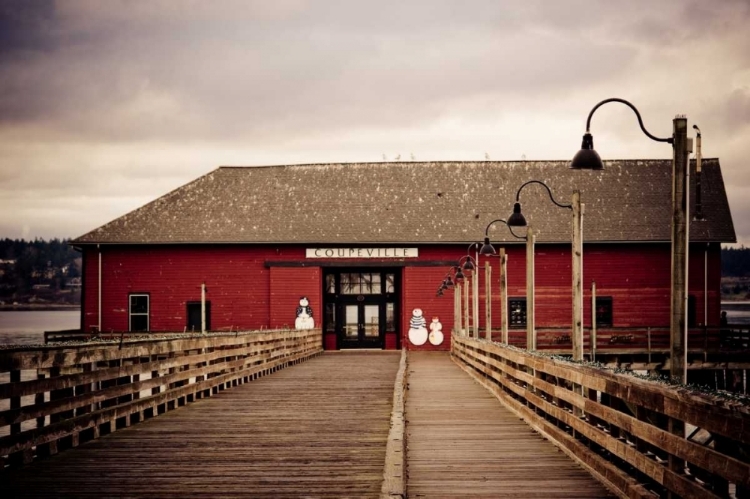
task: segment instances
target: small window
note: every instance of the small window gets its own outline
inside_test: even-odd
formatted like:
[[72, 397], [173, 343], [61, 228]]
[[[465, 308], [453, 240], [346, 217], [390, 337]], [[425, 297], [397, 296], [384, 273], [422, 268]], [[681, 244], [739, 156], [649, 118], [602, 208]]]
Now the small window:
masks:
[[385, 287], [385, 293], [388, 294], [395, 293], [395, 274], [389, 273], [390, 274], [386, 274]]
[[[186, 322], [187, 331], [192, 332], [201, 332], [201, 302], [188, 302], [187, 305], [187, 324]], [[211, 301], [205, 301], [206, 318], [205, 316], [206, 324], [206, 329], [207, 331], [211, 330]]]
[[596, 323], [597, 327], [612, 327], [613, 323], [613, 304], [612, 297], [596, 297]]
[[149, 295], [145, 294], [131, 294], [129, 297], [129, 331], [150, 331], [149, 318], [150, 305], [149, 300]]
[[390, 332], [395, 330], [395, 304], [392, 302], [386, 302], [386, 330]]
[[325, 310], [325, 324], [326, 332], [336, 332], [335, 311], [335, 303], [326, 303]]
[[508, 308], [509, 312], [508, 317], [510, 327], [525, 327], [527, 323], [527, 315], [526, 298], [509, 298], [508, 303]]
[[340, 278], [341, 282], [341, 293], [347, 295], [357, 295], [361, 294], [365, 295], [382, 293], [381, 278], [381, 274], [377, 273], [342, 273]]
[[335, 294], [336, 290], [335, 289], [335, 275], [329, 273], [326, 277], [326, 293], [331, 294]]

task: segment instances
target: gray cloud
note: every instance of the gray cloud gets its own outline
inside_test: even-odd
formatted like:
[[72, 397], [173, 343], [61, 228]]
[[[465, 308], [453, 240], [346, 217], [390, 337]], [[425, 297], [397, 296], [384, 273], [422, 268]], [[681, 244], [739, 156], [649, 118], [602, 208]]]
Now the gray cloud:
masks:
[[[586, 114], [597, 101], [612, 95], [630, 99], [638, 106], [651, 133], [669, 135], [674, 114], [685, 113], [704, 130], [706, 155], [722, 157], [736, 223], [750, 208], [742, 204], [742, 187], [750, 184], [743, 162], [750, 152], [745, 140], [750, 116], [750, 36], [745, 28], [750, 16], [747, 0], [602, 2], [495, 1], [365, 2], [293, 0], [204, 2], [71, 0], [58, 2], [12, 0], [0, 4], [0, 213], [14, 206], [14, 216], [0, 217], [0, 230], [12, 237], [28, 226], [34, 236], [74, 236], [91, 229], [221, 164], [256, 164], [374, 160], [414, 152], [418, 159], [481, 159], [487, 151], [493, 159], [558, 159], [572, 156], [579, 145]], [[593, 126], [598, 151], [607, 158], [670, 157], [671, 151], [643, 137], [630, 110], [608, 106], [598, 111]], [[36, 200], [46, 198], [61, 209], [41, 209]], [[740, 237], [750, 241], [750, 226], [737, 224]]]

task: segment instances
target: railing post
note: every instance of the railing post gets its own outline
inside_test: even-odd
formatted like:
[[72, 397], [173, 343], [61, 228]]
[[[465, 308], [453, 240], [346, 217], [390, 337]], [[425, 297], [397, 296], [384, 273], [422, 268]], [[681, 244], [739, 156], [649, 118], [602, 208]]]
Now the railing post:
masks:
[[464, 300], [463, 315], [464, 323], [463, 336], [468, 337], [470, 333], [469, 330], [469, 290], [470, 284], [468, 281], [469, 277], [467, 276], [464, 281], [463, 288], [464, 296]]
[[500, 285], [501, 307], [501, 342], [507, 345], [509, 340], [508, 337], [508, 318], [507, 285], [507, 256], [504, 248], [500, 248]]
[[673, 182], [672, 195], [672, 218], [671, 237], [672, 249], [670, 351], [670, 376], [674, 381], [686, 383], [686, 320], [688, 245], [687, 247], [688, 233], [687, 215], [689, 208], [688, 198], [689, 192], [686, 186], [688, 175], [688, 155], [687, 118], [678, 116], [673, 121], [673, 165], [672, 178]]
[[590, 336], [591, 350], [591, 359], [593, 363], [596, 359], [596, 345], [597, 328], [596, 313], [596, 283], [592, 281], [591, 296], [591, 332]]
[[491, 308], [491, 271], [490, 260], [488, 257], [485, 267], [485, 281], [486, 297], [485, 301], [486, 323], [485, 322], [486, 330], [486, 338], [488, 341], [492, 341]]
[[461, 298], [462, 294], [461, 293], [462, 289], [460, 283], [454, 283], [454, 332], [460, 336], [461, 335], [462, 327]]
[[581, 203], [579, 191], [575, 191], [572, 198], [573, 218], [572, 260], [572, 288], [573, 286], [572, 350], [573, 360], [578, 361], [583, 360], [583, 290], [582, 285], [583, 263], [583, 240], [582, 235], [583, 213], [583, 206]]
[[535, 279], [534, 247], [535, 243], [535, 237], [531, 226], [527, 226], [527, 231], [526, 277], [527, 299], [526, 307], [527, 333], [527, 337], [526, 346], [527, 350], [536, 350], [535, 310], [535, 289], [534, 285]]

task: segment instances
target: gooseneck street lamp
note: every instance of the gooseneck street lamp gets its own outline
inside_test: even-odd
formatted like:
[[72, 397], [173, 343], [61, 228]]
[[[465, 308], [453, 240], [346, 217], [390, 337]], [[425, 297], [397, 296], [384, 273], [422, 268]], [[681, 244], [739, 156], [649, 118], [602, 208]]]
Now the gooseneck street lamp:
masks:
[[[504, 248], [500, 248], [499, 262], [500, 270], [501, 320], [501, 342], [508, 345], [508, 320], [507, 279], [507, 256]], [[516, 235], [505, 219], [497, 219], [490, 222], [486, 227], [484, 241], [479, 253], [486, 256], [491, 256], [497, 254], [495, 249], [490, 242], [489, 235], [489, 230], [493, 224], [501, 222], [507, 226], [510, 233], [515, 237], [519, 239], [526, 239], [526, 237]], [[491, 327], [491, 268], [488, 264], [486, 267], [486, 336], [487, 340], [492, 340]]]
[[519, 236], [514, 233], [511, 225], [509, 225], [507, 221], [503, 219], [497, 219], [490, 222], [486, 227], [485, 231], [484, 242], [479, 252], [481, 256], [482, 255], [488, 256], [497, 254], [495, 248], [491, 245], [489, 237], [489, 230], [494, 223], [501, 222], [508, 227], [510, 233], [516, 238], [521, 239], [525, 239], [525, 236]]
[[574, 169], [603, 169], [603, 164], [593, 145], [593, 138], [590, 132], [590, 122], [595, 111], [601, 106], [610, 102], [619, 102], [634, 110], [643, 133], [654, 141], [672, 144], [673, 149], [672, 172], [672, 215], [671, 242], [672, 248], [670, 342], [670, 374], [673, 380], [685, 382], [687, 378], [686, 367], [687, 339], [687, 297], [688, 231], [687, 223], [689, 190], [687, 186], [690, 145], [687, 135], [687, 117], [677, 115], [673, 121], [673, 136], [666, 138], [656, 137], [646, 130], [639, 112], [630, 102], [615, 97], [598, 102], [589, 113], [581, 149], [575, 156], [569, 166]]
[[[467, 254], [461, 257], [457, 263], [457, 271], [455, 277], [456, 281], [467, 277], [471, 278], [472, 311], [471, 316], [473, 319], [471, 325], [474, 337], [478, 337], [479, 329], [478, 317], [479, 313], [479, 296], [478, 281], [479, 280], [478, 271], [479, 267], [478, 260], [480, 243], [471, 243], [467, 248]], [[468, 283], [464, 288], [464, 304], [466, 312], [465, 317], [465, 331], [469, 334], [469, 287]], [[470, 254], [472, 247], [475, 251], [475, 257]]]
[[[580, 200], [580, 191], [574, 191], [571, 204], [560, 203], [554, 197], [550, 188], [543, 182], [536, 180], [530, 180], [520, 186], [517, 192], [512, 215], [508, 218], [507, 223], [508, 227], [520, 226], [528, 226], [521, 209], [520, 194], [525, 187], [536, 184], [543, 186], [546, 190], [552, 203], [561, 208], [571, 210], [573, 214], [572, 235], [572, 287], [573, 291], [572, 324], [572, 352], [573, 360], [583, 360], [583, 292], [582, 285], [583, 263], [582, 231], [583, 215], [583, 206]], [[534, 320], [534, 277], [533, 264], [530, 271], [527, 263], [527, 349], [536, 349], [536, 336]], [[527, 261], [534, 259], [533, 234], [529, 226], [527, 238]]]

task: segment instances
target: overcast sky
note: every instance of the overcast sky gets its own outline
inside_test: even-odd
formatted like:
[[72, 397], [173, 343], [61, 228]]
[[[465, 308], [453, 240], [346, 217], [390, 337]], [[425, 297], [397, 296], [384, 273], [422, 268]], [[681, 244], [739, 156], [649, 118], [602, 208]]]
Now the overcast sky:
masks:
[[[638, 106], [648, 130], [656, 136], [671, 136], [673, 116], [683, 113], [703, 130], [703, 156], [720, 158], [739, 242], [750, 243], [750, 0], [569, 1], [453, 0], [393, 1], [319, 0], [228, 1], [0, 0], [0, 238], [77, 237], [219, 166], [392, 160], [471, 160], [570, 159], [579, 148], [587, 114], [598, 101], [610, 97], [626, 98]], [[604, 159], [671, 158], [671, 147], [644, 137], [631, 110], [611, 103], [597, 111], [592, 124], [596, 148]]]

